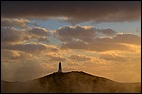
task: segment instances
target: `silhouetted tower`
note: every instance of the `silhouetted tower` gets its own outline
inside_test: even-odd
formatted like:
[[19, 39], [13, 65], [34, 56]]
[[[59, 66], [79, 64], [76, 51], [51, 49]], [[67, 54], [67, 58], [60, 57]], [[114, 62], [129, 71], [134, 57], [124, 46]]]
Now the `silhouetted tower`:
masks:
[[61, 62], [59, 62], [59, 67], [58, 72], [62, 72]]

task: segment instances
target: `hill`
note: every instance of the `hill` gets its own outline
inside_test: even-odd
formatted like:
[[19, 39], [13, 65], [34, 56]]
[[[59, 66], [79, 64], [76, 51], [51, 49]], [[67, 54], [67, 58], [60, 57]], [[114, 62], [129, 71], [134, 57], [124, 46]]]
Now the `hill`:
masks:
[[11, 82], [1, 81], [1, 87], [2, 93], [39, 93], [140, 93], [141, 91], [141, 83], [121, 83], [110, 80], [106, 78], [95, 76], [83, 72], [73, 71], [71, 72], [61, 73], [57, 73], [57, 72], [46, 76], [29, 81], [25, 82]]

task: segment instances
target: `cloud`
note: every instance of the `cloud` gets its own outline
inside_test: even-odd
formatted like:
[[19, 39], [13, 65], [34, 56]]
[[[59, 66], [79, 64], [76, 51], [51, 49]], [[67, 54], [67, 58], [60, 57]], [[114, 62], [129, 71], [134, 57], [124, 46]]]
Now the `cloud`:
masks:
[[141, 45], [141, 40], [139, 36], [131, 34], [118, 34], [114, 37], [114, 41], [121, 43], [133, 44], [137, 45]]
[[100, 34], [105, 34], [107, 36], [111, 36], [117, 33], [113, 30], [111, 29], [97, 29], [92, 27], [86, 26], [82, 26], [76, 25], [78, 26], [72, 26], [64, 27], [57, 29], [55, 34], [56, 34], [59, 39], [64, 42], [69, 42], [74, 40], [81, 41], [89, 42], [93, 41], [94, 38], [98, 36], [100, 36]]
[[46, 57], [50, 58], [49, 61], [51, 62], [58, 61], [62, 61], [62, 62], [66, 61], [66, 58], [58, 56], [50, 55], [46, 55]]
[[26, 33], [22, 30], [18, 30], [18, 29], [11, 27], [13, 28], [5, 27], [7, 28], [2, 28], [1, 31], [1, 42], [4, 43], [4, 42], [11, 43], [22, 42], [29, 39], [29, 38]]
[[38, 42], [49, 42], [48, 38], [46, 37], [40, 37], [39, 39], [38, 37]]
[[116, 53], [104, 53], [106, 54], [101, 54], [100, 57], [102, 59], [113, 61], [117, 61], [126, 62], [128, 59], [126, 57], [117, 55]]
[[29, 32], [36, 35], [37, 36], [48, 36], [48, 33], [46, 29], [44, 28], [39, 27], [36, 27], [32, 28]]
[[3, 47], [3, 49], [7, 49], [14, 50], [23, 51], [29, 53], [40, 53], [44, 51], [52, 51], [53, 53], [53, 51], [57, 52], [58, 50], [58, 49], [54, 47], [55, 48], [45, 45], [47, 44], [37, 43], [29, 43], [25, 44], [18, 44], [10, 45]]
[[[140, 46], [141, 42], [140, 41], [140, 37], [136, 36], [137, 35], [127, 34], [117, 34], [116, 36], [112, 37], [99, 38], [95, 38], [89, 42], [79, 41], [75, 40], [62, 44], [61, 48], [64, 49], [78, 49], [82, 50], [95, 51], [105, 51], [114, 50], [129, 51], [134, 51], [134, 49], [131, 49], [131, 45], [136, 45]], [[125, 45], [126, 44], [128, 45]]]
[[34, 39], [38, 41], [39, 42], [49, 42], [48, 37], [49, 37], [49, 33], [48, 33], [47, 29], [39, 27], [32, 27], [34, 28], [29, 28], [31, 29], [27, 30], [28, 33], [31, 37], [31, 39]]
[[115, 33], [117, 32], [113, 30], [109, 28], [110, 29], [97, 29], [96, 32], [97, 34], [102, 35], [108, 35], [109, 36], [117, 34]]
[[1, 57], [3, 63], [3, 61], [6, 62], [12, 61], [11, 62], [14, 60], [30, 60], [28, 59], [32, 60], [33, 58], [32, 54], [27, 53], [25, 52], [13, 50], [2, 49], [1, 52]]
[[[69, 27], [64, 27], [57, 29], [55, 33], [60, 40], [64, 42], [63, 43], [61, 47], [61, 49], [76, 49], [92, 51], [104, 51], [115, 50], [130, 51], [134, 51], [133, 47], [130, 46], [133, 45], [137, 45], [137, 46], [141, 45], [141, 40], [139, 36], [131, 34], [120, 34], [115, 32], [114, 30], [110, 29], [97, 29], [92, 27], [82, 26], [67, 26]], [[101, 34], [106, 35], [105, 37], [100, 37]]]
[[48, 41], [49, 43], [48, 39], [48, 35], [49, 37], [47, 30], [45, 28], [37, 27], [30, 28], [24, 29], [17, 29], [13, 27], [2, 27], [1, 30], [1, 38], [2, 46], [5, 46], [11, 44], [17, 44], [25, 42], [31, 41], [35, 40], [33, 41], [42, 42], [40, 43], [45, 42], [47, 43]]
[[[118, 51], [114, 50], [102, 52], [99, 52], [99, 59], [104, 60], [106, 60], [103, 62], [121, 63], [125, 65], [126, 63], [126, 65], [131, 62], [135, 62], [137, 66], [137, 63], [141, 62], [140, 61], [141, 55], [140, 51], [140, 47], [136, 50], [138, 51], [133, 52], [127, 51], [119, 51], [121, 50]], [[135, 50], [137, 48], [136, 46]]]
[[81, 42], [75, 41], [64, 44], [61, 46], [61, 49], [76, 49], [90, 51], [99, 51], [97, 52], [112, 50], [118, 50], [129, 51], [130, 50], [127, 46], [119, 44], [108, 44], [104, 42], [103, 43], [99, 43], [94, 40], [94, 42], [92, 43], [87, 44], [83, 42]]
[[2, 18], [1, 21], [1, 27], [17, 27], [15, 26], [22, 28], [26, 28], [28, 23], [30, 22], [26, 19], [14, 19]]
[[85, 2], [79, 1], [61, 1], [63, 2], [55, 1], [57, 2], [47, 1], [43, 2], [39, 1], [34, 2], [32, 1], [9, 1], [3, 1], [1, 5], [1, 16], [4, 17], [14, 18], [19, 17], [37, 17], [41, 18], [52, 17], [63, 17], [68, 18], [67, 20], [75, 22], [89, 21], [93, 20], [96, 22], [115, 22], [134, 21], [140, 19], [141, 10], [141, 6], [140, 1], [89, 1]]
[[64, 44], [62, 44], [61, 49], [78, 49], [83, 50], [81, 49], [85, 50], [88, 50], [88, 46], [85, 42], [79, 41], [72, 41]]
[[85, 41], [89, 40], [95, 36], [95, 29], [92, 28], [86, 29], [80, 26], [76, 26], [74, 27], [65, 27], [58, 29], [57, 29], [56, 33], [61, 41], [71, 41], [75, 39], [76, 39], [87, 40]]
[[78, 62], [83, 61], [87, 61], [92, 59], [88, 57], [83, 55], [72, 55], [68, 58], [74, 61], [80, 61]]

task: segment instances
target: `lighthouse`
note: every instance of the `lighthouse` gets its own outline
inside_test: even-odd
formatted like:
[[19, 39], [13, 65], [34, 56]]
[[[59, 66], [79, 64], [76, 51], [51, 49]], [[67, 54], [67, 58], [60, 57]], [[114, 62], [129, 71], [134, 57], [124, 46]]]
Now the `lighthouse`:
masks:
[[61, 61], [60, 63], [59, 61], [59, 65], [58, 72], [61, 73], [62, 73]]

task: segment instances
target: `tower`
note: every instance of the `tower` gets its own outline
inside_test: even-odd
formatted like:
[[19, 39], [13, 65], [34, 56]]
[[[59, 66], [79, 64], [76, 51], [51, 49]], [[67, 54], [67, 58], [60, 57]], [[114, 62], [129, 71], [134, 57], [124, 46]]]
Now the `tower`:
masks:
[[59, 67], [58, 72], [62, 72], [61, 62], [59, 62]]

